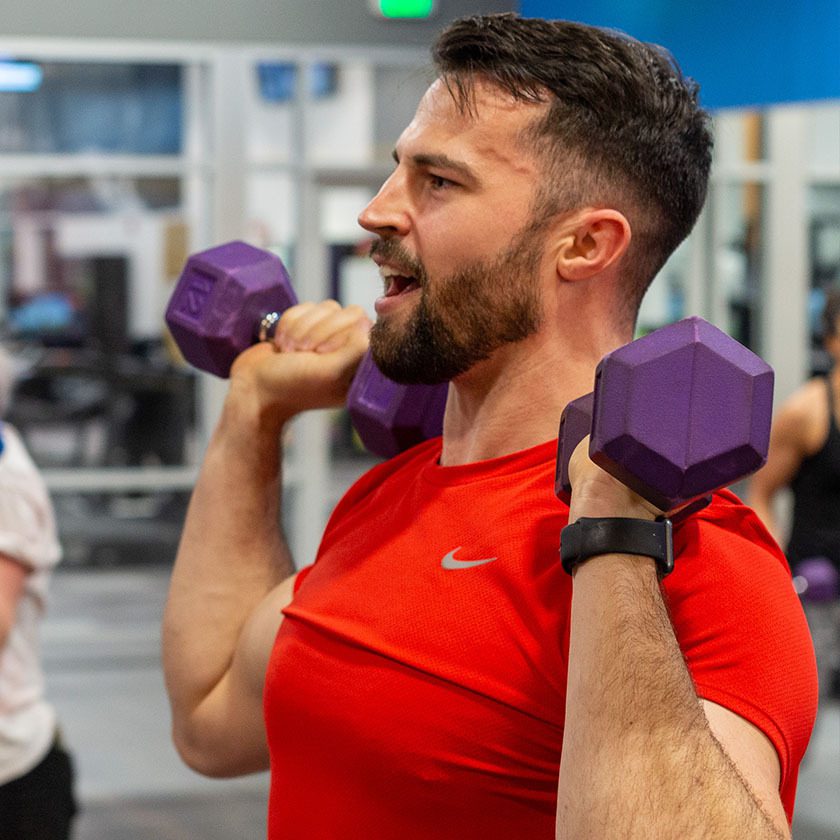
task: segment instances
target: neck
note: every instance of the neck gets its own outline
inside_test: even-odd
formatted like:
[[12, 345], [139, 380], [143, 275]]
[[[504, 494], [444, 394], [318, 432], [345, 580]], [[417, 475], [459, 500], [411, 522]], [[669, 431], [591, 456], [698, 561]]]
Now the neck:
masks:
[[593, 387], [595, 368], [603, 355], [624, 342], [614, 336], [592, 335], [586, 340], [563, 340], [538, 334], [524, 341], [501, 348], [489, 359], [477, 365], [450, 385], [444, 424], [444, 439], [441, 464], [451, 466], [494, 458], [531, 447], [557, 437], [561, 413], [568, 402], [591, 391]]

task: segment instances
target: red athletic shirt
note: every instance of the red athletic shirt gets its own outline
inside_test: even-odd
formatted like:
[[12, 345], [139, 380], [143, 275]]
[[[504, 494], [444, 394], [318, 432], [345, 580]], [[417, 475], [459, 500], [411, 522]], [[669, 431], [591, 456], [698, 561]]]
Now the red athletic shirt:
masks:
[[[555, 441], [493, 460], [455, 467], [438, 466], [441, 444], [437, 438], [376, 467], [346, 493], [327, 526], [316, 563], [299, 575], [295, 598], [285, 612], [266, 675], [265, 712], [271, 759], [270, 840], [423, 840], [553, 838], [557, 781], [564, 724], [571, 586], [558, 558], [559, 535], [569, 511], [553, 494]], [[711, 505], [675, 530], [676, 569], [664, 583], [672, 618], [699, 695], [727, 707], [757, 725], [776, 746], [782, 767], [781, 796], [791, 819], [798, 768], [816, 715], [816, 672], [810, 636], [784, 558], [753, 513], [724, 491]]]

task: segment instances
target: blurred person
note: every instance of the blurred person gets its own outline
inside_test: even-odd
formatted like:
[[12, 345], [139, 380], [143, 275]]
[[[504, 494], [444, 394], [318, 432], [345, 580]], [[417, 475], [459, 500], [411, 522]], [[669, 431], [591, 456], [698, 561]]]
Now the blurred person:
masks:
[[[44, 697], [44, 679], [40, 659], [40, 626], [45, 609], [51, 572], [61, 558], [52, 503], [43, 480], [15, 428], [5, 422], [0, 425], [0, 569], [0, 837], [4, 840], [65, 840], [71, 836], [72, 819], [76, 811], [72, 759], [60, 740], [56, 711]], [[0, 416], [4, 416], [14, 382], [13, 364], [8, 354], [0, 348]]]
[[[822, 314], [823, 345], [832, 362], [829, 371], [806, 382], [783, 403], [773, 422], [767, 464], [750, 480], [748, 500], [751, 505], [780, 544], [786, 544], [785, 553], [794, 574], [801, 561], [825, 557], [840, 573], [840, 364], [840, 290], [833, 290], [827, 295]], [[774, 508], [776, 495], [785, 488], [790, 488], [793, 499], [790, 530], [786, 540]], [[828, 664], [829, 683], [826, 688], [831, 696], [840, 697], [840, 662], [835, 652], [833, 661]]]

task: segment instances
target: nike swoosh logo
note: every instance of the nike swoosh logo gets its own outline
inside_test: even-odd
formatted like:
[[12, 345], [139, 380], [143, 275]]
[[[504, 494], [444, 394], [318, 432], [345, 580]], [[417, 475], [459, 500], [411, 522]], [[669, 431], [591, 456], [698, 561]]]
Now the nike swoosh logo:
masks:
[[461, 547], [457, 547], [442, 558], [441, 563], [442, 568], [448, 570], [466, 569], [486, 564], [495, 561], [496, 557], [470, 561], [457, 560], [454, 555], [461, 550]]

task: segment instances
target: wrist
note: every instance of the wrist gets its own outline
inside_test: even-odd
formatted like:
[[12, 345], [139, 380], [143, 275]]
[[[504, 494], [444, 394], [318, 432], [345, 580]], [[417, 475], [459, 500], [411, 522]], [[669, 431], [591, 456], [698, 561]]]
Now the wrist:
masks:
[[648, 559], [654, 563], [659, 577], [663, 578], [673, 570], [674, 562], [672, 527], [670, 520], [661, 517], [655, 520], [620, 517], [582, 517], [562, 530], [560, 547], [561, 559], [564, 570], [573, 576], [578, 566], [593, 558], [608, 556], [640, 557]]
[[276, 398], [266, 399], [259, 384], [249, 379], [232, 377], [222, 407], [219, 424], [228, 434], [244, 434], [249, 438], [278, 438], [288, 423], [298, 412], [288, 406], [282, 405]]
[[223, 404], [219, 419], [213, 433], [211, 445], [222, 452], [225, 458], [249, 465], [252, 470], [259, 465], [260, 469], [279, 470], [279, 461], [284, 429], [291, 417], [278, 412], [241, 393], [235, 393], [235, 389], [231, 387]]
[[600, 481], [573, 489], [569, 509], [569, 525], [582, 518], [592, 518], [615, 517], [655, 521], [660, 512], [634, 492], [611, 477], [604, 475], [609, 481]]

